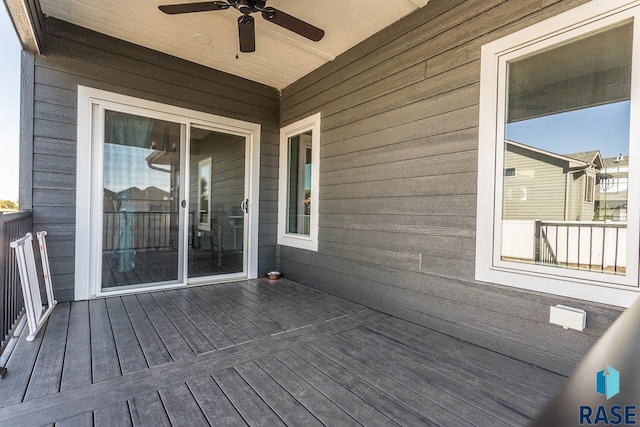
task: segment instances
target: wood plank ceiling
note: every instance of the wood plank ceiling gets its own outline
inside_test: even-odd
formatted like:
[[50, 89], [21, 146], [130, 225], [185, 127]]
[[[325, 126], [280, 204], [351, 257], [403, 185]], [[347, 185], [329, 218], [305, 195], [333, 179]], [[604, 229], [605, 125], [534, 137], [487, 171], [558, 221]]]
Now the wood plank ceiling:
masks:
[[256, 53], [240, 53], [236, 60], [238, 40], [236, 20], [239, 12], [235, 9], [168, 16], [159, 11], [157, 5], [181, 3], [181, 0], [103, 0], [99, 1], [75, 0], [41, 0], [41, 6], [44, 14], [58, 19], [216, 69], [281, 89], [294, 82], [392, 23], [426, 5], [429, 0], [368, 0], [359, 2], [340, 0], [305, 1], [295, 0], [269, 0], [267, 5], [297, 17], [325, 30], [325, 37], [319, 42], [315, 43], [264, 20], [259, 14], [254, 14], [256, 21]]

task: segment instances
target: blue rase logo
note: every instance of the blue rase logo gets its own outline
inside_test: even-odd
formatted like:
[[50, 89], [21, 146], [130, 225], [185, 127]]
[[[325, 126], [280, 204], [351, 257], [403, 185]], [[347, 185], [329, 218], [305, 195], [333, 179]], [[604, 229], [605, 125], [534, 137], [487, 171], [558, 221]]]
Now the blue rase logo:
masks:
[[[615, 405], [600, 405], [596, 406], [586, 405], [580, 405], [579, 410], [579, 425], [637, 425], [637, 409], [636, 405], [627, 405], [617, 404]], [[606, 369], [596, 372], [595, 381], [595, 391], [599, 394], [605, 396], [607, 400], [619, 394], [620, 390], [620, 372], [607, 364]]]
[[607, 400], [613, 397], [619, 393], [620, 389], [620, 375], [618, 371], [607, 364], [607, 368], [596, 373], [596, 392], [605, 396], [606, 396]]

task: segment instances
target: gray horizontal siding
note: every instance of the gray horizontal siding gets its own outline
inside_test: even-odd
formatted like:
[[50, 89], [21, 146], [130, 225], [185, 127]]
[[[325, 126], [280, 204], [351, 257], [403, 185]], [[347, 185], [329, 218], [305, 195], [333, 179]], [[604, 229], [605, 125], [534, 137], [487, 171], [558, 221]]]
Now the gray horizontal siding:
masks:
[[23, 106], [23, 115], [32, 114], [33, 118], [24, 121], [33, 128], [23, 130], [24, 137], [21, 168], [25, 171], [22, 175], [21, 204], [27, 209], [32, 200], [35, 229], [43, 229], [48, 231], [50, 261], [56, 297], [59, 301], [73, 299], [74, 273], [76, 158], [77, 85], [83, 85], [168, 104], [261, 124], [261, 165], [266, 178], [261, 185], [261, 206], [267, 214], [261, 219], [259, 271], [261, 275], [275, 266], [276, 218], [272, 214], [277, 208], [273, 193], [277, 188], [278, 144], [279, 124], [279, 94], [275, 89], [150, 50], [54, 19], [48, 19], [46, 29], [48, 56], [25, 56], [23, 60], [23, 74], [30, 73], [33, 80], [23, 79], [24, 91], [34, 97]]
[[[283, 90], [281, 126], [321, 111], [319, 250], [315, 252], [280, 247], [280, 268], [287, 277], [497, 351], [567, 375], [594, 342], [621, 312], [615, 308], [474, 281], [475, 249], [480, 48], [483, 44], [587, 2], [583, 0], [506, 1], [502, 0], [431, 0], [426, 7], [398, 22]], [[588, 328], [581, 333], [549, 325], [549, 305], [566, 304], [583, 308], [588, 312]]]

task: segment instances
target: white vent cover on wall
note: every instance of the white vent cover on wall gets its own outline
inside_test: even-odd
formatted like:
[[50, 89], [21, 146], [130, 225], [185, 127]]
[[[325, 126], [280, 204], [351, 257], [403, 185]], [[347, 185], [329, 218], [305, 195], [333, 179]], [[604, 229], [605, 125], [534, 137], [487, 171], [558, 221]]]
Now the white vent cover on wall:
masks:
[[573, 329], [581, 331], [586, 327], [586, 313], [584, 310], [562, 305], [550, 306], [550, 323], [559, 325], [566, 329]]

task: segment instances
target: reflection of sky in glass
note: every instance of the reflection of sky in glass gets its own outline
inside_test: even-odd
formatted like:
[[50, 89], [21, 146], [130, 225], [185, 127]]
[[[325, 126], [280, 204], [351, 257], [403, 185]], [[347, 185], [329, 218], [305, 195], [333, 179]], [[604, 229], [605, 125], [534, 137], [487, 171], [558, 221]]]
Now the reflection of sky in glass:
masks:
[[[154, 170], [149, 168], [145, 159], [149, 155], [155, 151], [144, 147], [142, 148], [106, 143], [104, 147], [104, 187], [116, 193], [132, 187], [137, 187], [143, 190], [151, 186], [154, 186], [168, 192], [170, 191], [170, 173]], [[157, 164], [156, 167], [162, 167]]]
[[630, 101], [625, 101], [588, 108], [511, 123], [506, 126], [506, 139], [521, 143], [558, 154], [568, 154], [595, 150], [599, 150], [604, 158], [616, 157], [620, 154], [629, 155]]
[[305, 184], [305, 190], [310, 190], [311, 188], [311, 164], [306, 164], [305, 167], [305, 176], [304, 180]]

